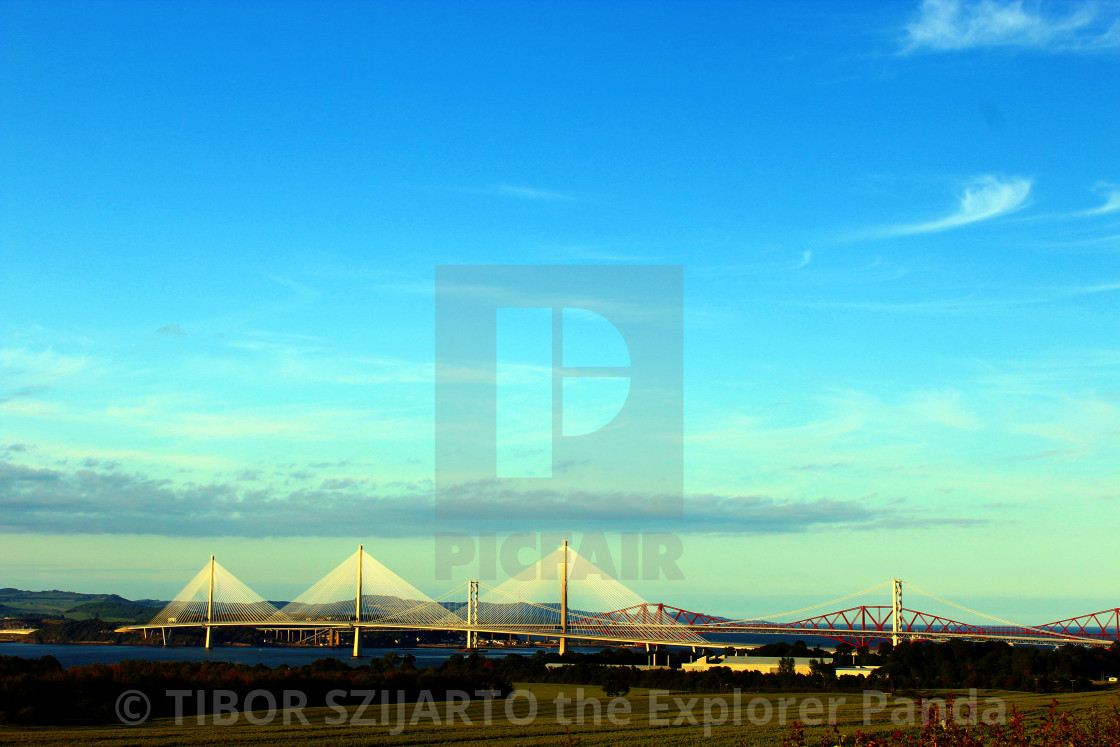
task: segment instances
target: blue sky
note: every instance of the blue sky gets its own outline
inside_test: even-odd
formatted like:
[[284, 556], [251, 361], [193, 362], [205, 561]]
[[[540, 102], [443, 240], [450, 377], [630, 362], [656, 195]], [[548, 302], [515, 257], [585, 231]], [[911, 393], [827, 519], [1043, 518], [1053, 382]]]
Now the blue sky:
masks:
[[1120, 505], [1120, 346], [1116, 321], [1120, 274], [1119, 5], [932, 1], [888, 3], [0, 3], [0, 585], [168, 597], [212, 554], [267, 598], [292, 598], [364, 541], [368, 550], [428, 593], [441, 592], [432, 563], [434, 267], [447, 264], [680, 264], [685, 282], [685, 518], [668, 528], [683, 537], [685, 582], [636, 583], [643, 596], [709, 612], [750, 614], [829, 599], [897, 576], [968, 605], [1031, 623], [1117, 606], [1116, 585], [1085, 568], [1109, 567]]

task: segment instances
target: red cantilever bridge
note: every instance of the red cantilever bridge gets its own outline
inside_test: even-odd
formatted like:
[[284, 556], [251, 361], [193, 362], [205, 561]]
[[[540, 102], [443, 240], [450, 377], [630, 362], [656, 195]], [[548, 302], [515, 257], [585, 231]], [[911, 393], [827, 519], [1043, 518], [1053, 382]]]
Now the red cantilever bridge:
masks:
[[775, 623], [760, 621], [733, 621], [666, 605], [646, 603], [635, 607], [604, 614], [604, 618], [629, 620], [638, 627], [645, 620], [671, 619], [686, 628], [706, 634], [731, 633], [819, 635], [858, 647], [871, 646], [881, 639], [936, 640], [959, 638], [975, 640], [993, 640], [1041, 645], [1061, 645], [1067, 643], [1107, 645], [1120, 639], [1120, 607], [1036, 626], [997, 625], [984, 626], [961, 622], [900, 606], [897, 629], [895, 625], [895, 608], [891, 605], [859, 605], [786, 623]]
[[996, 624], [967, 623], [902, 606], [902, 582], [896, 579], [834, 602], [838, 603], [890, 586], [892, 604], [852, 606], [787, 622], [774, 622], [834, 603], [757, 619], [733, 620], [646, 601], [564, 544], [561, 548], [497, 587], [470, 580], [435, 598], [425, 595], [365, 552], [362, 547], [300, 596], [280, 608], [266, 601], [212, 559], [169, 604], [147, 623], [120, 630], [163, 630], [191, 627], [205, 629], [208, 648], [213, 627], [246, 626], [268, 629], [327, 629], [353, 636], [355, 657], [361, 654], [361, 630], [433, 630], [464, 631], [471, 646], [480, 633], [559, 639], [562, 652], [570, 640], [669, 646], [743, 646], [742, 634], [827, 637], [859, 647], [876, 645], [880, 640], [992, 640], [1034, 645], [1107, 645], [1120, 640], [1120, 608], [1033, 626], [1019, 625], [961, 607], [907, 584], [907, 588]]

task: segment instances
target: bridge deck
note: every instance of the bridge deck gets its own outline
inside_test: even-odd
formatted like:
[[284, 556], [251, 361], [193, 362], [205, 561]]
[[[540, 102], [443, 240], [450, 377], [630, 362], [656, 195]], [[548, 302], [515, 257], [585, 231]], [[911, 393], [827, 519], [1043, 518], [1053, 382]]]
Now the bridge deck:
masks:
[[[375, 621], [362, 621], [359, 625], [352, 621], [311, 620], [302, 621], [263, 620], [254, 622], [236, 621], [188, 621], [154, 625], [150, 624], [120, 627], [117, 632], [185, 628], [228, 627], [252, 627], [268, 630], [322, 628], [350, 630], [358, 626], [364, 630], [435, 630], [531, 636], [658, 645], [701, 646], [743, 646], [742, 641], [720, 643], [706, 638], [697, 640], [696, 636], [718, 634], [811, 635], [829, 637], [882, 637], [883, 631], [842, 628], [796, 628], [774, 625], [735, 626], [726, 625], [661, 626], [665, 634], [659, 635], [658, 626], [644, 625], [628, 634], [621, 625], [605, 625], [602, 631], [583, 626], [579, 629], [565, 631], [550, 625], [483, 626], [461, 625], [424, 626]], [[1056, 634], [1052, 635], [970, 631], [905, 631], [898, 634], [904, 640], [936, 641], [957, 639], [1002, 641], [1014, 644], [1043, 645], [1057, 645], [1072, 644], [1102, 646], [1112, 645], [1110, 640]]]

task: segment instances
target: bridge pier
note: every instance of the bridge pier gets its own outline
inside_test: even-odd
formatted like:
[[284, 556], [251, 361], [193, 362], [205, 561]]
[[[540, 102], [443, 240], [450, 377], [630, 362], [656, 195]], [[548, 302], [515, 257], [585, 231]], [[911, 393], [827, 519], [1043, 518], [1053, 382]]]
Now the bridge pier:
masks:
[[358, 658], [362, 656], [361, 634], [361, 627], [355, 624], [354, 629], [354, 639], [352, 657], [354, 658]]
[[211, 649], [211, 631], [212, 629], [210, 625], [205, 625], [205, 638], [204, 649]]

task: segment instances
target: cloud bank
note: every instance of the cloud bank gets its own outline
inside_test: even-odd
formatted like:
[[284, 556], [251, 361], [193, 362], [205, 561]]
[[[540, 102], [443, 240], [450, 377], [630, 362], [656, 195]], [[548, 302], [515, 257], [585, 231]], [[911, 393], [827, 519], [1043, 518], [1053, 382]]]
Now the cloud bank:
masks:
[[[504, 531], [526, 528], [501, 519], [514, 504], [522, 516], [527, 505], [539, 514], [528, 517], [535, 526], [606, 530], [621, 528], [631, 531], [651, 529], [700, 534], [740, 533], [755, 534], [800, 533], [826, 529], [862, 530], [939, 524], [956, 525], [979, 524], [982, 520], [926, 515], [917, 509], [834, 498], [782, 500], [762, 495], [694, 495], [686, 497], [684, 517], [666, 521], [648, 509], [657, 496], [613, 492], [562, 495], [553, 491], [497, 492], [485, 484], [463, 484], [451, 506], [441, 502], [441, 515], [447, 523], [436, 521], [431, 483], [379, 485], [364, 479], [316, 478], [311, 486], [295, 489], [245, 484], [245, 473], [229, 483], [178, 484], [88, 461], [75, 468], [33, 467], [10, 460], [0, 460], [0, 533], [107, 534], [213, 537], [354, 536], [420, 537], [441, 529], [469, 527]], [[594, 518], [580, 527], [572, 527], [566, 506]]]
[[1093, 5], [1075, 4], [1059, 5], [1061, 12], [1049, 13], [1024, 7], [1022, 1], [1002, 2], [995, 0], [981, 0], [977, 2], [963, 2], [959, 0], [923, 0], [917, 18], [906, 26], [907, 37], [902, 51], [954, 51], [978, 48], [1007, 47], [1043, 50], [1055, 52], [1085, 52], [1120, 48], [1120, 18]]

